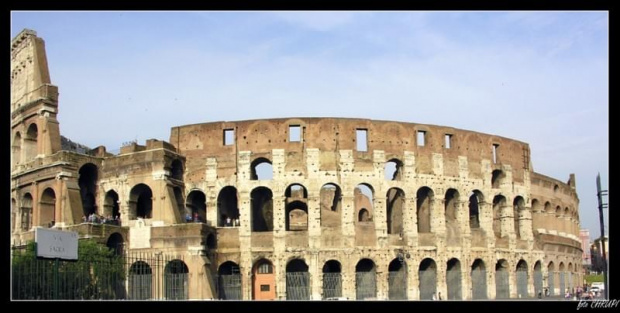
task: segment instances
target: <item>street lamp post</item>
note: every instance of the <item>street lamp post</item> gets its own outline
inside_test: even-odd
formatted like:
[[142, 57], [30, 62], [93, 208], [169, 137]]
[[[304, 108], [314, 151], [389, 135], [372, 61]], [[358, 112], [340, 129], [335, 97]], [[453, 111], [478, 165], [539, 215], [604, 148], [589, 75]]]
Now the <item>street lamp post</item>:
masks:
[[601, 190], [600, 173], [597, 176], [597, 188], [598, 206], [600, 222], [601, 234], [600, 243], [601, 241], [602, 259], [603, 268], [604, 288], [604, 293], [605, 299], [608, 299], [607, 263], [606, 258], [605, 237], [604, 228], [604, 221], [603, 208], [607, 208], [607, 204], [603, 203], [602, 196], [607, 194], [607, 190]]

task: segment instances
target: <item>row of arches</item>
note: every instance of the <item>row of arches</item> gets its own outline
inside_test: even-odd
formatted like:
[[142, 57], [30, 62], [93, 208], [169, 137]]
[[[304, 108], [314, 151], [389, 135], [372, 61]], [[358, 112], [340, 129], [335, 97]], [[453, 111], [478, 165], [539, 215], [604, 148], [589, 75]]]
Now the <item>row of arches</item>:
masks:
[[[445, 284], [447, 288], [446, 300], [461, 300], [465, 298], [478, 299], [485, 299], [489, 298], [488, 279], [495, 279], [495, 299], [506, 299], [511, 297], [511, 288], [515, 288], [517, 298], [532, 297], [543, 290], [542, 261], [537, 261], [533, 267], [533, 278], [528, 271], [528, 263], [521, 259], [514, 268], [515, 284], [511, 286], [509, 279], [510, 271], [506, 259], [499, 259], [494, 266], [493, 276], [487, 273], [487, 266], [482, 259], [475, 259], [467, 270], [462, 267], [460, 260], [453, 258], [446, 263]], [[306, 262], [301, 259], [292, 259], [286, 265], [286, 300], [310, 300], [311, 279]], [[272, 299], [276, 298], [275, 287], [275, 270], [272, 261], [263, 258], [255, 262], [252, 268], [252, 299]], [[377, 297], [377, 267], [374, 261], [363, 257], [355, 266], [355, 284], [356, 300], [373, 299]], [[218, 290], [220, 299], [242, 299], [241, 272], [238, 265], [230, 260], [218, 266]], [[387, 280], [387, 294], [389, 300], [408, 300], [407, 283], [413, 281], [408, 278], [407, 263], [399, 257], [389, 262]], [[323, 263], [321, 276], [319, 276], [323, 299], [337, 298], [342, 297], [343, 275], [341, 262], [333, 259]], [[425, 258], [418, 265], [418, 281], [416, 282], [420, 300], [430, 300], [437, 295], [437, 285], [438, 273], [437, 263], [431, 258]], [[471, 286], [470, 292], [463, 287], [463, 275], [469, 275]], [[568, 280], [560, 280], [561, 285], [568, 284]], [[562, 272], [564, 277], [573, 272]], [[553, 282], [549, 282], [549, 288], [553, 289]], [[530, 294], [530, 285], [534, 287]]]
[[12, 231], [15, 231], [18, 227], [23, 231], [28, 231], [34, 226], [50, 227], [54, 225], [56, 213], [56, 193], [53, 188], [49, 187], [44, 189], [40, 196], [38, 204], [39, 209], [38, 210], [37, 223], [35, 226], [35, 217], [33, 207], [34, 200], [32, 194], [29, 192], [24, 193], [21, 198], [19, 206], [19, 210], [15, 210], [17, 203], [15, 199], [11, 199], [12, 212], [17, 213], [13, 216], [12, 227]]
[[14, 134], [11, 146], [12, 167], [16, 165], [31, 161], [38, 155], [38, 138], [39, 132], [37, 124], [33, 122], [28, 127], [23, 135], [18, 131]]

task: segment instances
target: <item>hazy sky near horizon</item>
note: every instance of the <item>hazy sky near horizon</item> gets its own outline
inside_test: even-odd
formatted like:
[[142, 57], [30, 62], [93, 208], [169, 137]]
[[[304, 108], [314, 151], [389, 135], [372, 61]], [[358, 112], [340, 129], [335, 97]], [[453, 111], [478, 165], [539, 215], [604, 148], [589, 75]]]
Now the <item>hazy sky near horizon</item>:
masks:
[[575, 172], [580, 205], [581, 227], [590, 229], [592, 239], [600, 235], [595, 184], [596, 174], [600, 172], [604, 190], [608, 187], [609, 139], [609, 72], [608, 13], [601, 11], [579, 12], [457, 12], [370, 12], [123, 12], [12, 12], [12, 38], [24, 28], [34, 29], [45, 41], [52, 84], [59, 86], [59, 121], [62, 135], [90, 147], [105, 145], [109, 151], [119, 149], [123, 142], [135, 140], [142, 144], [151, 138], [169, 141], [170, 127], [196, 123], [282, 117], [352, 117], [442, 125], [512, 138], [529, 143], [534, 171], [565, 182]]

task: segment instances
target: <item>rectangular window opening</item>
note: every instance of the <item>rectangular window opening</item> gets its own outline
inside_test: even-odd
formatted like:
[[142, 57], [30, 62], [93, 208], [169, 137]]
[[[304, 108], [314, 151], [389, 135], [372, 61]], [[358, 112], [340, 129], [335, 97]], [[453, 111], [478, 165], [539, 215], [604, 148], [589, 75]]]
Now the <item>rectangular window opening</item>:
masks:
[[301, 140], [301, 129], [300, 125], [290, 125], [289, 128], [289, 142], [300, 142]]
[[356, 135], [357, 151], [364, 152], [368, 151], [367, 140], [367, 129], [356, 129]]
[[260, 288], [261, 292], [271, 291], [270, 290], [270, 285], [261, 285]]
[[497, 162], [497, 156], [499, 145], [500, 144], [493, 144], [493, 163], [496, 164]]
[[450, 134], [445, 134], [445, 147], [446, 149], [450, 149], [451, 147], [451, 141], [452, 135]]
[[234, 129], [224, 129], [224, 144], [225, 146], [234, 144]]
[[421, 130], [417, 131], [417, 145], [420, 146], [425, 146], [425, 140], [426, 132], [424, 131], [419, 131]]

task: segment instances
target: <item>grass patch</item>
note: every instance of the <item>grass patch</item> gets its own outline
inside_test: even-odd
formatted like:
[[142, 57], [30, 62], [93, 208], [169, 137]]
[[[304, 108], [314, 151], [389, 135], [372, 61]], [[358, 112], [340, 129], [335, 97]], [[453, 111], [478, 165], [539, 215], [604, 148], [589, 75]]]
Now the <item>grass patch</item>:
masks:
[[585, 279], [587, 284], [591, 284], [593, 282], [603, 282], [604, 280], [603, 275], [601, 274], [599, 275], [585, 275]]

